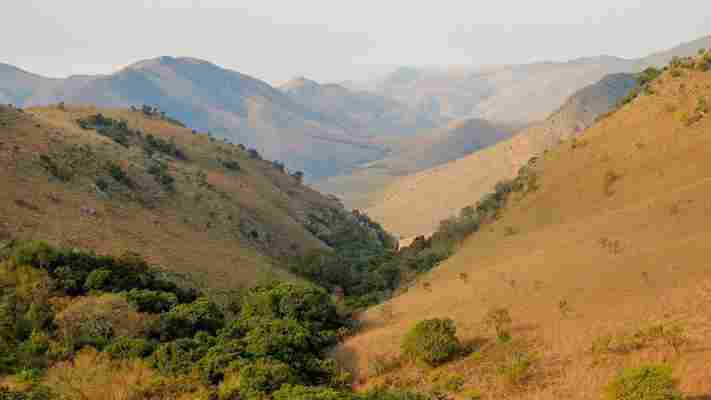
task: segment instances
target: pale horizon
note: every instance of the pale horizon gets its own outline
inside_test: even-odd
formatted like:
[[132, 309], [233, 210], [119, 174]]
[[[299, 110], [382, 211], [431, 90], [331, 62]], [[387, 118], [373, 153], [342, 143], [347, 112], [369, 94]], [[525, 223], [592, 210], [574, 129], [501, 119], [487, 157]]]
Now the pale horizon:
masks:
[[[438, 68], [520, 64], [545, 61], [561, 61], [604, 55], [633, 59], [711, 34], [711, 4], [688, 0], [662, 4], [649, 4], [640, 0], [602, 1], [579, 4], [557, 0], [533, 3], [509, 0], [483, 5], [454, 1], [420, 4], [402, 1], [383, 3], [368, 0], [357, 3], [325, 1], [312, 1], [293, 4], [274, 0], [244, 1], [238, 6], [229, 1], [165, 0], [117, 2], [102, 0], [79, 4], [46, 0], [11, 0], [0, 33], [5, 39], [3, 56], [0, 61], [46, 77], [63, 78], [72, 75], [109, 74], [135, 62], [162, 56], [199, 58], [278, 85], [300, 75], [321, 82], [363, 81], [385, 74], [400, 66]], [[33, 33], [22, 34], [30, 26]]]

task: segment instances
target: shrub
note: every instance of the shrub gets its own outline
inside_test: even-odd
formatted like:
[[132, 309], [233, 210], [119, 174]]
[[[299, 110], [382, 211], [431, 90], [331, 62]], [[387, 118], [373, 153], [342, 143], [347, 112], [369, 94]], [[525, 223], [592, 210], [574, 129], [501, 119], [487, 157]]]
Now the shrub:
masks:
[[335, 305], [330, 296], [325, 290], [314, 285], [308, 284], [276, 283], [255, 287], [244, 297], [242, 307], [242, 318], [247, 321], [256, 318], [258, 323], [261, 318], [271, 319], [296, 320], [314, 332], [324, 332], [334, 330], [341, 326]]
[[428, 319], [418, 323], [407, 334], [402, 345], [402, 351], [404, 356], [427, 364], [433, 366], [439, 365], [453, 358], [460, 349], [460, 343], [456, 336], [456, 328], [454, 322], [450, 319]]
[[259, 399], [279, 389], [284, 385], [297, 383], [298, 380], [295, 372], [290, 366], [280, 361], [267, 358], [260, 358], [242, 368], [239, 372], [239, 393], [246, 399]]
[[223, 341], [209, 349], [205, 355], [201, 358], [197, 364], [197, 368], [203, 381], [208, 384], [216, 384], [224, 379], [226, 370], [234, 363], [240, 363], [240, 357], [245, 354], [244, 345], [241, 341], [235, 340], [229, 340]]
[[222, 160], [221, 163], [223, 167], [229, 170], [234, 171], [238, 171], [242, 170], [240, 165], [237, 161], [231, 160]]
[[483, 320], [484, 325], [490, 329], [494, 330], [497, 337], [501, 342], [507, 342], [510, 338], [510, 330], [512, 322], [512, 319], [507, 309], [503, 308], [493, 308], [486, 313]]
[[178, 304], [178, 299], [176, 295], [169, 292], [140, 289], [133, 289], [125, 294], [127, 300], [132, 305], [140, 312], [159, 313], [165, 312], [169, 310], [173, 307]]
[[157, 152], [163, 154], [173, 157], [177, 157], [182, 154], [172, 140], [166, 140], [148, 133], [145, 138], [143, 148], [146, 153], [150, 155]]
[[355, 400], [356, 396], [350, 393], [341, 392], [331, 388], [313, 387], [308, 387], [288, 384], [283, 386], [273, 394], [273, 400]]
[[183, 338], [159, 345], [151, 357], [151, 365], [160, 372], [167, 375], [173, 375], [186, 374], [193, 370], [197, 362], [207, 354], [212, 343], [191, 338]]
[[531, 377], [531, 368], [533, 365], [533, 360], [530, 355], [523, 353], [515, 353], [507, 360], [506, 364], [499, 367], [498, 371], [502, 376], [507, 384], [513, 386], [518, 386], [523, 384]]
[[62, 337], [69, 343], [73, 343], [76, 348], [84, 345], [105, 346], [112, 338], [121, 336], [132, 337], [138, 337], [147, 334], [153, 325], [154, 320], [136, 312], [123, 297], [113, 294], [105, 294], [98, 297], [85, 297], [74, 302], [57, 315], [55, 321]]
[[98, 269], [91, 272], [87, 277], [84, 283], [84, 288], [87, 290], [100, 290], [107, 286], [110, 277], [112, 273], [109, 269]]
[[166, 165], [162, 163], [156, 162], [149, 166], [147, 170], [148, 173], [154, 176], [155, 181], [165, 188], [167, 190], [172, 190], [174, 189], [173, 185], [175, 180], [169, 173]]
[[139, 338], [120, 337], [109, 344], [104, 350], [104, 351], [110, 355], [112, 359], [144, 358], [150, 356], [155, 348], [155, 346], [149, 341], [145, 339]]
[[636, 368], [626, 369], [619, 373], [617, 377], [606, 387], [606, 398], [610, 400], [681, 400], [682, 396], [677, 388], [677, 384], [672, 375], [672, 371], [670, 367], [661, 365], [649, 365]]
[[161, 336], [165, 339], [190, 337], [199, 331], [203, 331], [214, 334], [224, 326], [224, 315], [218, 306], [205, 297], [196, 300], [192, 303], [188, 304], [181, 304], [174, 307], [167, 313], [161, 315]]
[[109, 174], [115, 181], [124, 185], [130, 187], [132, 186], [132, 182], [130, 178], [126, 172], [122, 169], [120, 165], [112, 163], [108, 165]]
[[55, 391], [60, 399], [88, 399], [97, 400], [130, 399], [138, 399], [150, 389], [156, 377], [156, 373], [152, 370], [141, 360], [112, 361], [107, 354], [100, 353], [92, 349], [87, 349], [78, 353], [76, 357], [71, 361], [57, 363], [47, 373], [46, 384]]

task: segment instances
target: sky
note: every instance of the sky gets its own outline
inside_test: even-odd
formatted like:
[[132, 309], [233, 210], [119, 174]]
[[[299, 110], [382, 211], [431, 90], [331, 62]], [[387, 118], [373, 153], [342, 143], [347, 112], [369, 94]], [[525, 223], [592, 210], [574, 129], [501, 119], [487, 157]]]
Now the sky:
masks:
[[46, 76], [63, 77], [75, 74], [110, 73], [136, 61], [165, 55], [197, 57], [278, 85], [298, 75], [324, 82], [372, 79], [401, 65], [434, 67], [514, 64], [538, 61], [562, 61], [580, 57], [604, 54], [630, 58], [642, 56], [711, 34], [711, 0], [602, 0], [590, 1], [568, 0], [441, 0], [433, 1], [411, 0], [3, 0], [1, 29], [0, 61]]

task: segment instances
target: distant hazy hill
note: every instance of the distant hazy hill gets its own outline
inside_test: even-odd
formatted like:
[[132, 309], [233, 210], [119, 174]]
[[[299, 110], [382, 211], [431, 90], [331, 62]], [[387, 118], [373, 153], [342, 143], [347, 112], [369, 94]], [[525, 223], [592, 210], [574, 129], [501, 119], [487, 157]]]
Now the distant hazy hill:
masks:
[[363, 132], [340, 122], [337, 117], [326, 115], [294, 101], [291, 97], [263, 82], [245, 75], [197, 59], [162, 57], [132, 65], [112, 75], [89, 77], [75, 77], [64, 80], [47, 79], [7, 66], [0, 69], [0, 91], [5, 101], [23, 105], [42, 105], [64, 101], [68, 103], [91, 104], [107, 107], [123, 107], [140, 104], [156, 106], [191, 126], [257, 149], [269, 158], [283, 160], [290, 168], [304, 170], [311, 178], [332, 174], [357, 162], [379, 158], [384, 153], [380, 147], [369, 144]]
[[521, 124], [541, 121], [563, 104], [566, 99], [578, 90], [598, 81], [608, 74], [637, 72], [647, 67], [665, 65], [675, 56], [691, 56], [701, 48], [711, 47], [711, 35], [641, 59], [625, 59], [609, 56], [586, 57], [566, 62], [542, 62], [530, 64], [470, 69], [465, 68], [440, 70], [408, 67], [399, 69], [380, 80], [359, 84], [362, 88], [393, 97], [432, 114], [450, 118], [477, 117], [492, 121]]
[[425, 113], [421, 113], [406, 105], [383, 95], [362, 91], [354, 91], [337, 84], [321, 84], [305, 78], [296, 78], [280, 87], [291, 99], [316, 113], [329, 122], [337, 124], [350, 131], [357, 132], [361, 135], [380, 138], [390, 136], [411, 135], [419, 130], [433, 128], [441, 121], [429, 119]]

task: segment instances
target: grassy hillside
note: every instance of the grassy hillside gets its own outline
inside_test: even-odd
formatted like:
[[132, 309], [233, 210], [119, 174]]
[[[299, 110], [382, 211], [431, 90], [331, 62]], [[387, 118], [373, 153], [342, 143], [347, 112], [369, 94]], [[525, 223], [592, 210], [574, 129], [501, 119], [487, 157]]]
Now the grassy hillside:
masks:
[[337, 231], [356, 232], [363, 230], [356, 217], [345, 211], [339, 203], [305, 186], [280, 165], [261, 159], [256, 152], [221, 142], [193, 131], [157, 114], [147, 115], [141, 111], [61, 106], [20, 110], [3, 106], [0, 110], [0, 165], [4, 172], [0, 177], [0, 240], [21, 239], [40, 239], [58, 245], [90, 249], [103, 254], [120, 254], [128, 250], [144, 255], [150, 263], [169, 266], [178, 272], [189, 273], [203, 284], [224, 288], [248, 284], [271, 274], [290, 279], [284, 269], [290, 257], [328, 248], [325, 242], [339, 235]]
[[[599, 116], [608, 112], [636, 87], [635, 77], [625, 74], [617, 74], [606, 77], [599, 82], [582, 89], [569, 98], [564, 105], [542, 123], [536, 124], [508, 139], [459, 159], [409, 176], [402, 177], [378, 193], [377, 197], [367, 209], [368, 213], [383, 223], [386, 228], [406, 238], [432, 233], [441, 220], [457, 213], [464, 207], [471, 204], [471, 199], [480, 197], [492, 189], [498, 181], [511, 178], [531, 157], [541, 154], [562, 140], [578, 135]], [[401, 218], [406, 213], [409, 218]]]
[[314, 187], [325, 193], [332, 193], [343, 199], [346, 206], [353, 208], [367, 208], [373, 205], [375, 200], [379, 198], [379, 192], [402, 177], [458, 159], [508, 138], [518, 129], [512, 127], [493, 124], [484, 120], [473, 118], [467, 118], [451, 122], [439, 128], [414, 134], [409, 137], [388, 139], [384, 138], [377, 140], [389, 148], [389, 154], [382, 159], [364, 164], [344, 174], [313, 182]]
[[[685, 67], [682, 61], [652, 82], [639, 97], [585, 131], [582, 136], [559, 145], [532, 164], [538, 178], [534, 190], [512, 194], [504, 211], [464, 242], [460, 251], [386, 305], [372, 309], [361, 318], [366, 331], [347, 341], [337, 352], [340, 359], [350, 364], [365, 386], [407, 387], [448, 393], [459, 399], [524, 399], [600, 399], [606, 387], [623, 368], [661, 364], [669, 366], [683, 393], [691, 398], [706, 398], [711, 391], [709, 330], [711, 326], [711, 270], [708, 265], [711, 215], [711, 136], [711, 54], [705, 60]], [[397, 360], [405, 334], [420, 320], [428, 318], [452, 318], [464, 348], [453, 360], [435, 368], [423, 368], [407, 361]], [[493, 322], [501, 331], [497, 340]]]
[[335, 115], [325, 114], [298, 103], [281, 91], [258, 79], [200, 60], [188, 58], [160, 57], [133, 64], [110, 75], [71, 77], [64, 80], [43, 78], [8, 66], [0, 69], [0, 91], [6, 102], [24, 106], [39, 106], [61, 102], [80, 105], [88, 104], [111, 108], [147, 104], [158, 107], [192, 127], [256, 148], [267, 157], [285, 162], [293, 169], [304, 170], [311, 176], [330, 175], [361, 161], [376, 159], [382, 155], [384, 149], [369, 144], [361, 127], [346, 124]]

